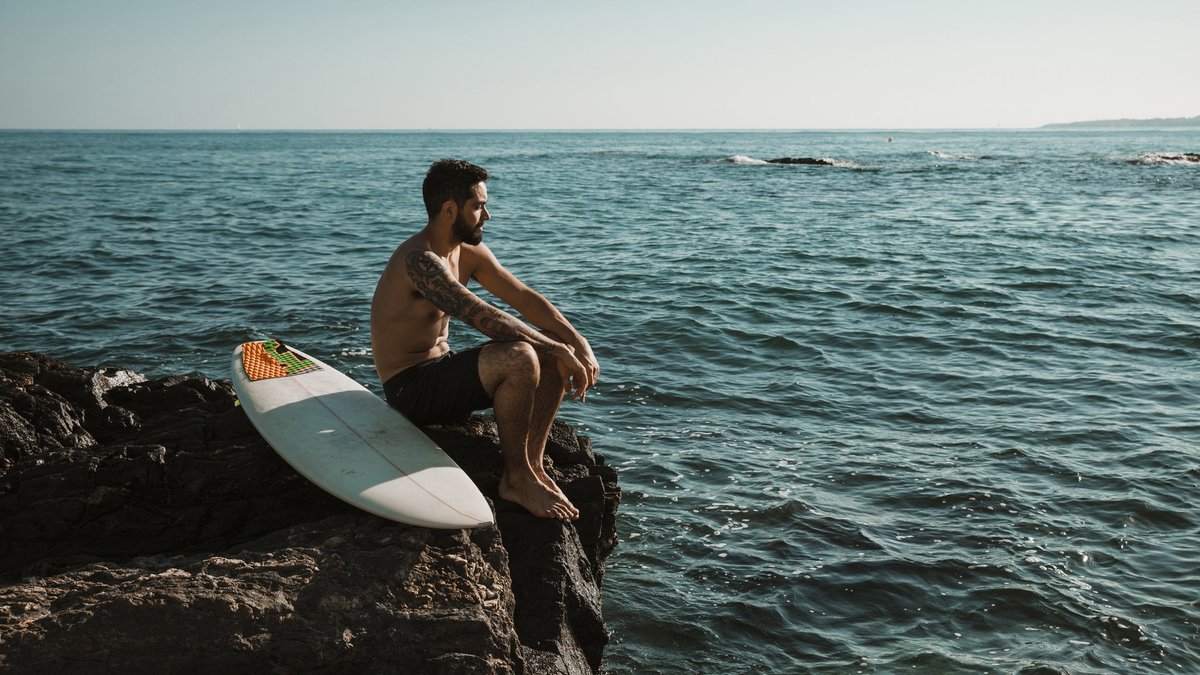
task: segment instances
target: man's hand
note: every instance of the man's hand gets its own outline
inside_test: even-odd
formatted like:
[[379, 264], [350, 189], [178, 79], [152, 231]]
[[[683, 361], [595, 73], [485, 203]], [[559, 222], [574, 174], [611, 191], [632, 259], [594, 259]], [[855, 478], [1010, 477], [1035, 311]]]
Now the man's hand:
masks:
[[582, 363], [587, 372], [589, 380], [588, 387], [594, 386], [598, 380], [600, 369], [598, 362], [590, 346], [584, 338], [580, 337], [581, 342], [575, 349], [574, 354], [578, 360]]
[[586, 400], [586, 393], [595, 381], [591, 376], [591, 371], [576, 357], [574, 348], [566, 344], [560, 343], [551, 352], [559, 375], [563, 382], [564, 392], [568, 392], [572, 398], [582, 402]]

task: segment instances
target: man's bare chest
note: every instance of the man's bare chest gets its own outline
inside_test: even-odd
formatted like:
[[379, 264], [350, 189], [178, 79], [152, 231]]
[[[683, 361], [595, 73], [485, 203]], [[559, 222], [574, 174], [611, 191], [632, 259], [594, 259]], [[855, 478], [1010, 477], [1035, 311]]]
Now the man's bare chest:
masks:
[[453, 277], [460, 283], [466, 286], [473, 276], [472, 261], [465, 258], [460, 250], [451, 253], [445, 260], [446, 264]]

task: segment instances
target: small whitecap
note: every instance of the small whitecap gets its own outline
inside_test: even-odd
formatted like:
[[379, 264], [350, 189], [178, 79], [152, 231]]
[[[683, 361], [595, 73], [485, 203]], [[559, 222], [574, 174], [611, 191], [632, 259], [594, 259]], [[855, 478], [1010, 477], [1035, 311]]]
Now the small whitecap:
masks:
[[724, 161], [732, 164], [741, 165], [765, 165], [769, 163], [764, 160], [757, 159], [743, 155], [733, 155], [735, 156], [726, 157]]

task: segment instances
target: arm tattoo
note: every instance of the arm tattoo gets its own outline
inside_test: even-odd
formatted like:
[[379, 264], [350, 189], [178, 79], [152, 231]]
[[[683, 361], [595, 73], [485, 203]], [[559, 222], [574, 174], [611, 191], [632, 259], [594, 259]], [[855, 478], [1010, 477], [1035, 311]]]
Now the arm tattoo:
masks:
[[431, 251], [413, 251], [406, 258], [408, 274], [419, 292], [438, 308], [471, 324], [474, 316], [479, 310], [467, 295], [456, 291], [448, 270], [442, 262]]
[[[477, 326], [481, 332], [497, 341], [503, 342], [520, 340], [525, 339], [525, 335], [518, 331], [515, 320], [505, 320], [497, 316], [480, 316]], [[529, 341], [535, 348], [541, 346], [531, 340]]]
[[431, 251], [418, 250], [409, 253], [406, 259], [408, 275], [418, 291], [437, 308], [475, 327], [490, 338], [501, 342], [524, 340], [540, 351], [550, 349], [556, 344], [526, 327], [520, 322], [474, 295], [453, 277], [444, 263]]

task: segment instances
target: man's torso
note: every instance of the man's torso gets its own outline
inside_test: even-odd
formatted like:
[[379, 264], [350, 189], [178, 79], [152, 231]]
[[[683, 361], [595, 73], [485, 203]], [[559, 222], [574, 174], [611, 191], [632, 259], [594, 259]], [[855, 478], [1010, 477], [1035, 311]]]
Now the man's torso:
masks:
[[[440, 310], [419, 293], [407, 273], [406, 258], [412, 251], [429, 250], [418, 236], [414, 236], [399, 246], [389, 260], [379, 280], [372, 300], [371, 319], [371, 337], [374, 362], [380, 380], [384, 382], [408, 367], [441, 356], [450, 350], [447, 341], [450, 315]], [[469, 245], [463, 244], [451, 251], [445, 261], [451, 272], [460, 283], [466, 285], [473, 275], [479, 259]]]

